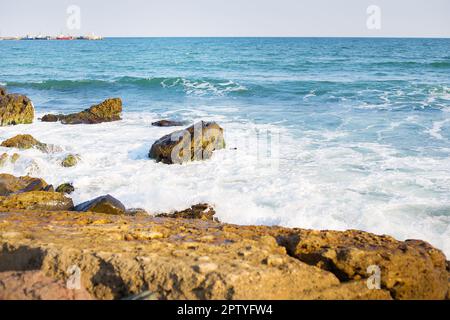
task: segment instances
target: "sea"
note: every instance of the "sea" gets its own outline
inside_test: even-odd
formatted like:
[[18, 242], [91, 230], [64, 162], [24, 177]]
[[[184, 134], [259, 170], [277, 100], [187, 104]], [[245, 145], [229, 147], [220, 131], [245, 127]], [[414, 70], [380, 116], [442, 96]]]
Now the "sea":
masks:
[[[398, 239], [422, 239], [441, 249], [450, 257], [450, 39], [352, 38], [107, 38], [101, 41], [0, 41], [0, 84], [10, 92], [25, 94], [33, 101], [36, 112], [34, 124], [0, 127], [0, 141], [25, 132], [45, 143], [58, 145], [61, 150], [47, 154], [35, 149], [22, 151], [18, 162], [4, 164], [0, 172], [41, 177], [53, 185], [71, 181], [77, 190], [71, 195], [76, 204], [104, 194], [111, 194], [130, 208], [144, 208], [151, 214], [187, 208], [196, 203], [206, 202], [214, 206], [221, 221], [236, 224], [276, 225], [317, 229], [357, 229], [394, 236]], [[148, 158], [149, 149], [158, 138], [180, 128], [152, 127], [151, 122], [161, 119], [183, 120], [192, 123], [202, 120], [215, 121], [223, 127], [227, 148], [214, 152], [212, 159], [179, 165], [157, 163]], [[90, 125], [67, 125], [38, 121], [44, 114], [78, 112], [111, 97], [120, 97], [124, 104], [122, 121]], [[69, 153], [80, 155], [81, 161], [76, 167], [62, 168], [61, 160]], [[0, 152], [14, 153], [18, 151], [0, 147]]]

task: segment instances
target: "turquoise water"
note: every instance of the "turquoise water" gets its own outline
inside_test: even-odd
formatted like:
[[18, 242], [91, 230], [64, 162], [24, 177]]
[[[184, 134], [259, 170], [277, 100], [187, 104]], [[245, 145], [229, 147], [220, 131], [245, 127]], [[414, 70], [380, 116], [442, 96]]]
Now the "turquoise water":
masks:
[[[79, 167], [69, 170], [59, 168], [58, 160], [63, 154], [45, 155], [30, 151], [21, 163], [2, 170], [17, 174], [31, 173], [42, 176], [54, 184], [70, 179], [79, 187], [73, 198], [78, 202], [103, 193], [112, 193], [129, 206], [144, 207], [151, 212], [182, 208], [198, 201], [207, 201], [217, 206], [219, 218], [227, 222], [270, 224], [317, 228], [357, 228], [379, 233], [388, 233], [400, 238], [423, 238], [450, 254], [450, 39], [212, 38], [174, 38], [116, 39], [98, 41], [0, 41], [0, 83], [13, 92], [25, 93], [33, 100], [38, 114], [78, 111], [111, 96], [120, 96], [124, 102], [124, 120], [120, 123], [73, 127], [36, 122], [32, 125], [0, 128], [1, 139], [16, 133], [30, 132], [42, 141], [62, 145], [66, 152], [78, 152], [84, 159]], [[150, 122], [163, 117], [194, 120], [205, 119], [216, 120], [225, 128], [229, 146], [239, 149], [219, 151], [213, 159], [204, 163], [173, 167], [156, 164], [145, 157], [154, 140], [172, 129], [151, 128]], [[246, 143], [262, 132], [276, 132], [279, 138], [277, 166], [268, 168], [251, 157]]]

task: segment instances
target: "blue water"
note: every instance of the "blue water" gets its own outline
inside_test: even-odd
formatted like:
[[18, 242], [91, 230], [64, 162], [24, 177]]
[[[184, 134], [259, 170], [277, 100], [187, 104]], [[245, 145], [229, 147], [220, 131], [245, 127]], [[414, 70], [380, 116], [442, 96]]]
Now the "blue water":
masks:
[[[273, 224], [317, 228], [358, 228], [378, 233], [389, 233], [400, 238], [423, 238], [450, 254], [450, 39], [222, 38], [117, 38], [100, 41], [0, 41], [0, 84], [6, 85], [9, 91], [27, 94], [33, 101], [38, 114], [77, 111], [112, 96], [122, 97], [125, 106], [123, 123], [81, 129], [37, 122], [30, 126], [1, 129], [0, 137], [5, 138], [16, 132], [30, 132], [44, 140], [67, 146], [85, 156], [85, 166], [68, 172], [51, 165], [37, 153], [28, 155], [41, 165], [34, 172], [54, 182], [70, 178], [84, 188], [73, 196], [79, 202], [104, 191], [119, 196], [128, 206], [142, 206], [151, 211], [180, 208], [198, 200], [215, 203], [221, 219], [229, 222]], [[253, 172], [237, 153], [226, 150], [207, 163], [173, 169], [155, 164], [145, 158], [150, 144], [167, 130], [150, 128], [150, 121], [164, 117], [195, 120], [207, 118], [217, 120], [225, 127], [233, 146], [241, 146], [240, 137], [256, 130], [281, 130], [279, 169], [275, 171]], [[98, 159], [109, 159], [107, 153], [113, 147], [119, 161], [98, 165]], [[25, 163], [19, 167], [3, 169], [18, 174], [30, 173], [30, 165]], [[149, 183], [153, 179], [161, 182], [170, 181], [169, 185], [157, 188]], [[211, 170], [215, 172], [213, 191], [207, 188]], [[102, 176], [103, 170], [116, 172], [116, 177]], [[142, 171], [134, 180], [129, 178], [137, 169]], [[173, 197], [174, 189], [187, 196]], [[116, 137], [106, 130], [121, 132]], [[142, 172], [146, 172], [148, 179], [141, 179]], [[91, 154], [86, 151], [93, 144]]]

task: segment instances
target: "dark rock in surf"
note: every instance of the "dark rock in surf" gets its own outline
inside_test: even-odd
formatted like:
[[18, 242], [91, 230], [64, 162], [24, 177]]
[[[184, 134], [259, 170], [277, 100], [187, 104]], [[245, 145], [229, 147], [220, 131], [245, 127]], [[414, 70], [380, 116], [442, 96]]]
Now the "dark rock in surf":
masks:
[[182, 163], [197, 160], [209, 159], [212, 155], [213, 151], [225, 148], [225, 143], [223, 135], [223, 130], [216, 122], [207, 122], [201, 121], [183, 130], [177, 131], [162, 137], [153, 144], [149, 152], [149, 157], [156, 160], [158, 162], [162, 162], [167, 164]]
[[188, 125], [186, 124], [189, 122], [185, 121], [165, 120], [160, 120], [155, 122], [154, 123], [153, 121], [152, 126], [163, 127], [172, 127]]
[[89, 201], [82, 203], [78, 205], [74, 208], [75, 211], [84, 212], [93, 212], [109, 214], [117, 215], [121, 215], [125, 214], [126, 210], [125, 206], [121, 202], [110, 195], [104, 195], [106, 196], [101, 196]]

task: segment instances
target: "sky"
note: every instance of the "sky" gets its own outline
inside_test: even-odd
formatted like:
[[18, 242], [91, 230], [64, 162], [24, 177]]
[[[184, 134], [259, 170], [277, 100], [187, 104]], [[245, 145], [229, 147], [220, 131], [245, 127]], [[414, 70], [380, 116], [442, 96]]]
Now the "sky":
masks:
[[[103, 36], [154, 36], [158, 37], [239, 36], [301, 36], [314, 37], [318, 36], [349, 37], [361, 36], [390, 37], [450, 37], [450, 0], [128, 0], [124, 1], [98, 0], [42, 0], [38, 1], [20, 0], [0, 0], [0, 36], [22, 36], [28, 34], [44, 34], [55, 35], [61, 33], [76, 35], [93, 33]], [[81, 14], [67, 13], [67, 8], [72, 5], [78, 6]], [[372, 4], [378, 7], [375, 17], [372, 10], [368, 15], [367, 10]], [[371, 22], [371, 29], [367, 27], [368, 18]], [[72, 23], [69, 28], [67, 24], [68, 18]]]

